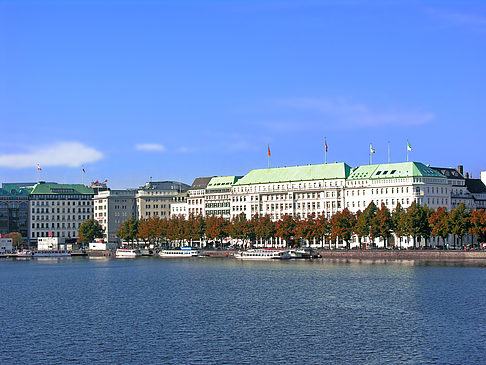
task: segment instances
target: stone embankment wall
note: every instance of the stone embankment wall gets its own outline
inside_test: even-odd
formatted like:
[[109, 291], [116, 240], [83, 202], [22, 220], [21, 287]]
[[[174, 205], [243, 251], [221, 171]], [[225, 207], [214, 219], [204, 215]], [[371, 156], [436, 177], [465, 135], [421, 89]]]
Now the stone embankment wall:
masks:
[[373, 260], [426, 260], [449, 261], [484, 260], [486, 263], [486, 251], [459, 251], [425, 250], [323, 250], [319, 252], [324, 259], [350, 259]]

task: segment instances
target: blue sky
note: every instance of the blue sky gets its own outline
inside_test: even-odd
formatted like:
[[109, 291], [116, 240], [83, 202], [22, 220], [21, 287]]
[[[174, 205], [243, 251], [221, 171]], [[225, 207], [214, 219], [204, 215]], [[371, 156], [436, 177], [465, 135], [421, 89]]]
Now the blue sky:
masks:
[[324, 136], [329, 144], [328, 162], [343, 161], [352, 166], [369, 163], [369, 143], [377, 150], [372, 162], [386, 163], [389, 142], [392, 162], [405, 162], [407, 138], [412, 146], [410, 159], [432, 165], [454, 167], [461, 163], [476, 178], [486, 167], [484, 141], [486, 134], [486, 2], [480, 1], [176, 1], [0, 1], [0, 182], [36, 180], [36, 163], [42, 165], [41, 179], [66, 183], [81, 183], [81, 166], [86, 170], [85, 181], [108, 179], [112, 188], [136, 187], [149, 180], [181, 180], [190, 184], [196, 176], [243, 175], [252, 169], [267, 167], [267, 143], [271, 150], [271, 167], [324, 163]]

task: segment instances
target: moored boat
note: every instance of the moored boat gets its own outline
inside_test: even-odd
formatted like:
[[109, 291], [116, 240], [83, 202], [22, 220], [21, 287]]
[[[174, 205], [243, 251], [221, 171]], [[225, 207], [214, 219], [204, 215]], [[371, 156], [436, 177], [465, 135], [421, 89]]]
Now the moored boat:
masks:
[[29, 250], [19, 250], [13, 254], [14, 257], [21, 258], [32, 258], [33, 256], [33, 251]]
[[236, 259], [247, 260], [259, 260], [286, 259], [290, 259], [289, 253], [284, 250], [264, 249], [249, 249], [251, 250], [241, 251], [237, 252], [234, 256]]
[[124, 248], [119, 248], [116, 250], [115, 257], [118, 258], [135, 258], [141, 256], [141, 254], [140, 250], [136, 249]]
[[66, 250], [38, 250], [33, 252], [33, 257], [36, 258], [56, 258], [67, 257], [71, 257], [71, 252]]
[[176, 249], [162, 250], [158, 253], [159, 256], [165, 258], [170, 258], [191, 257], [196, 257], [199, 255], [199, 251], [190, 247], [181, 247], [180, 249]]

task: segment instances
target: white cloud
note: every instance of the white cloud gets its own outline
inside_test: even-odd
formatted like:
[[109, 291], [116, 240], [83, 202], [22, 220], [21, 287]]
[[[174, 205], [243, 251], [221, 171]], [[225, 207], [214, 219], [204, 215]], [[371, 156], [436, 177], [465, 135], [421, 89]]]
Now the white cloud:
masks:
[[161, 152], [165, 151], [165, 146], [164, 146], [160, 144], [148, 143], [144, 143], [146, 144], [137, 144], [135, 147], [136, 150], [143, 151], [150, 151]]
[[103, 154], [99, 151], [93, 148], [78, 142], [59, 142], [50, 145], [42, 146], [30, 147], [28, 152], [23, 153], [7, 154], [0, 155], [0, 166], [11, 168], [20, 168], [35, 167], [38, 163], [41, 167], [50, 166], [57, 166], [78, 167], [84, 164], [95, 162], [103, 158]]
[[[318, 124], [323, 125], [323, 121], [328, 121], [324, 124], [333, 124], [344, 127], [379, 127], [388, 125], [403, 126], [412, 126], [426, 124], [437, 117], [434, 113], [417, 110], [408, 110], [401, 108], [384, 108], [380, 109], [371, 107], [362, 103], [353, 103], [343, 99], [296, 98], [277, 101], [277, 105], [288, 108], [299, 109], [305, 112], [309, 112], [313, 114], [312, 119], [322, 120], [320, 123], [298, 123], [304, 128]], [[284, 122], [283, 128], [289, 128], [284, 124], [289, 122]]]

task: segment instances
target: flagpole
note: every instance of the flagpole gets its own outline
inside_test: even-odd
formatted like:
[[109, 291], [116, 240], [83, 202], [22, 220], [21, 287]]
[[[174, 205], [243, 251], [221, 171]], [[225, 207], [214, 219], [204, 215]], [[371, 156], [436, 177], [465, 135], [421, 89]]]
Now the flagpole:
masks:
[[390, 141], [388, 141], [388, 164], [390, 164]]
[[409, 160], [409, 148], [408, 145], [409, 147], [408, 141], [407, 139], [407, 163]]
[[325, 136], [325, 164], [327, 164], [327, 141]]
[[371, 150], [372, 146], [370, 143], [369, 154], [369, 160], [371, 166], [372, 164], [372, 154]]

